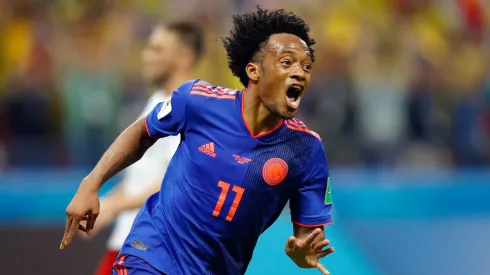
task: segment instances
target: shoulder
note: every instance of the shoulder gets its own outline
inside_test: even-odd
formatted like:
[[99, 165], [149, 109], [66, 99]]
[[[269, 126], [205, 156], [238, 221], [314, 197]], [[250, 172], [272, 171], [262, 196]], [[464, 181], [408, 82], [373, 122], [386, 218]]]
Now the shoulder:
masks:
[[193, 80], [189, 80], [181, 84], [177, 89], [172, 92], [172, 97], [176, 94], [178, 94], [183, 96], [188, 97], [196, 83], [197, 83], [202, 80], [198, 79], [191, 79]]
[[285, 120], [285, 124], [290, 132], [291, 131], [292, 131], [299, 135], [309, 136], [312, 138], [316, 139], [320, 144], [322, 140], [319, 134], [307, 128], [305, 124], [301, 121], [295, 118]]
[[238, 90], [234, 89], [217, 86], [215, 86], [201, 79], [193, 79], [195, 80], [190, 80], [182, 84], [174, 93], [176, 92], [187, 95], [191, 95], [194, 97], [208, 98], [227, 99], [236, 99], [237, 93], [238, 95]]
[[200, 79], [196, 79], [190, 91], [190, 95], [197, 97], [205, 98], [224, 99], [230, 99], [235, 100], [238, 93], [238, 90], [217, 86], [215, 86], [207, 82]]
[[285, 124], [292, 135], [297, 137], [297, 143], [300, 143], [303, 150], [302, 152], [308, 156], [304, 169], [306, 180], [313, 179], [324, 178], [328, 177], [328, 164], [325, 149], [321, 138], [319, 134], [307, 128], [303, 122], [294, 118], [285, 121]]
[[323, 178], [328, 174], [328, 166], [325, 152], [321, 138], [316, 132], [308, 129], [302, 121], [293, 118], [293, 119], [284, 120], [284, 125], [287, 126], [283, 128], [285, 133], [286, 134], [282, 137], [288, 141], [287, 149], [290, 150], [290, 154], [294, 155], [293, 159], [296, 159], [296, 168], [302, 176], [302, 182], [307, 182], [312, 179]]
[[325, 152], [322, 141], [320, 135], [313, 131], [307, 128], [307, 126], [301, 121], [297, 119], [293, 118], [284, 121], [286, 135], [285, 136], [291, 145], [289, 147], [296, 151], [296, 154], [305, 155], [310, 159], [325, 158]]
[[215, 86], [207, 82], [200, 79], [197, 79], [193, 84], [189, 91], [188, 101], [188, 105], [187, 110], [193, 113], [198, 113], [201, 115], [206, 115], [215, 114], [215, 112], [219, 110], [220, 112], [224, 110], [223, 108], [227, 108], [231, 107], [237, 98], [238, 90], [217, 86]]

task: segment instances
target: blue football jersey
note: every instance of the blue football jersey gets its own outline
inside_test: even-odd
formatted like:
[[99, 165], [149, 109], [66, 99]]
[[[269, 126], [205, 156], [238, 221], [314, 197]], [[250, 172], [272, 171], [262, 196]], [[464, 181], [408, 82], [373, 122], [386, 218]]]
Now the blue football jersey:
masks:
[[258, 238], [278, 217], [289, 200], [292, 222], [308, 227], [330, 224], [332, 220], [330, 212], [332, 206], [328, 192], [329, 173], [324, 148], [317, 134], [307, 129], [303, 123], [295, 119], [281, 121], [272, 131], [253, 137], [243, 117], [243, 96], [247, 92], [213, 86], [199, 79], [185, 83], [175, 91], [170, 99], [157, 105], [146, 117], [148, 135], [157, 138], [180, 134], [182, 140], [168, 168], [159, 192], [150, 197], [140, 211], [120, 253], [140, 257], [162, 272], [172, 275], [206, 274], [227, 275], [244, 274], [252, 256]]

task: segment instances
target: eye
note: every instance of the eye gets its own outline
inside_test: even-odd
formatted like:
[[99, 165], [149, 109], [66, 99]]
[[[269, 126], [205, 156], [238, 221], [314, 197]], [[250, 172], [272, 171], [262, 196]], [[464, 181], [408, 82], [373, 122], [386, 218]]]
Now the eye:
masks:
[[303, 64], [303, 69], [307, 71], [310, 71], [312, 67], [311, 65], [305, 64], [304, 66]]
[[286, 66], [290, 66], [292, 64], [291, 60], [285, 59], [287, 60], [282, 60], [281, 63], [282, 64]]

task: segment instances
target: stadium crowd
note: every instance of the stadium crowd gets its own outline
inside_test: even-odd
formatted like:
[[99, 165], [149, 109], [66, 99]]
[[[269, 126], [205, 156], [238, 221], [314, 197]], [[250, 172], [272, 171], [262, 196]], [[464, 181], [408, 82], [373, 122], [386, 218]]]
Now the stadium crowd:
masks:
[[240, 83], [227, 70], [226, 58], [220, 39], [228, 31], [231, 12], [252, 10], [258, 4], [265, 8], [283, 8], [297, 12], [306, 18], [317, 41], [317, 60], [314, 66], [312, 83], [301, 108], [300, 119], [322, 136], [331, 165], [406, 166], [478, 166], [490, 164], [490, 1], [474, 0], [313, 0], [309, 1], [279, 0], [260, 1], [256, 0], [117, 0], [0, 0], [0, 167], [56, 166], [93, 165], [120, 130], [137, 117], [149, 91], [139, 76], [140, 53], [153, 22], [177, 19], [193, 20], [202, 24], [207, 34], [206, 54], [194, 76], [218, 85], [240, 89]]

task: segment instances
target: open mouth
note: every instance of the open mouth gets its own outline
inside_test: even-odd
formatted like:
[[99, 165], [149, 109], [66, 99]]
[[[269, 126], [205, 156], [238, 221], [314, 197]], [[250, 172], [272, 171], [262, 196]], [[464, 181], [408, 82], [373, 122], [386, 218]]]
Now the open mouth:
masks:
[[292, 84], [288, 89], [286, 93], [287, 100], [288, 106], [294, 109], [297, 109], [299, 106], [300, 99], [304, 88], [303, 86], [295, 84]]

